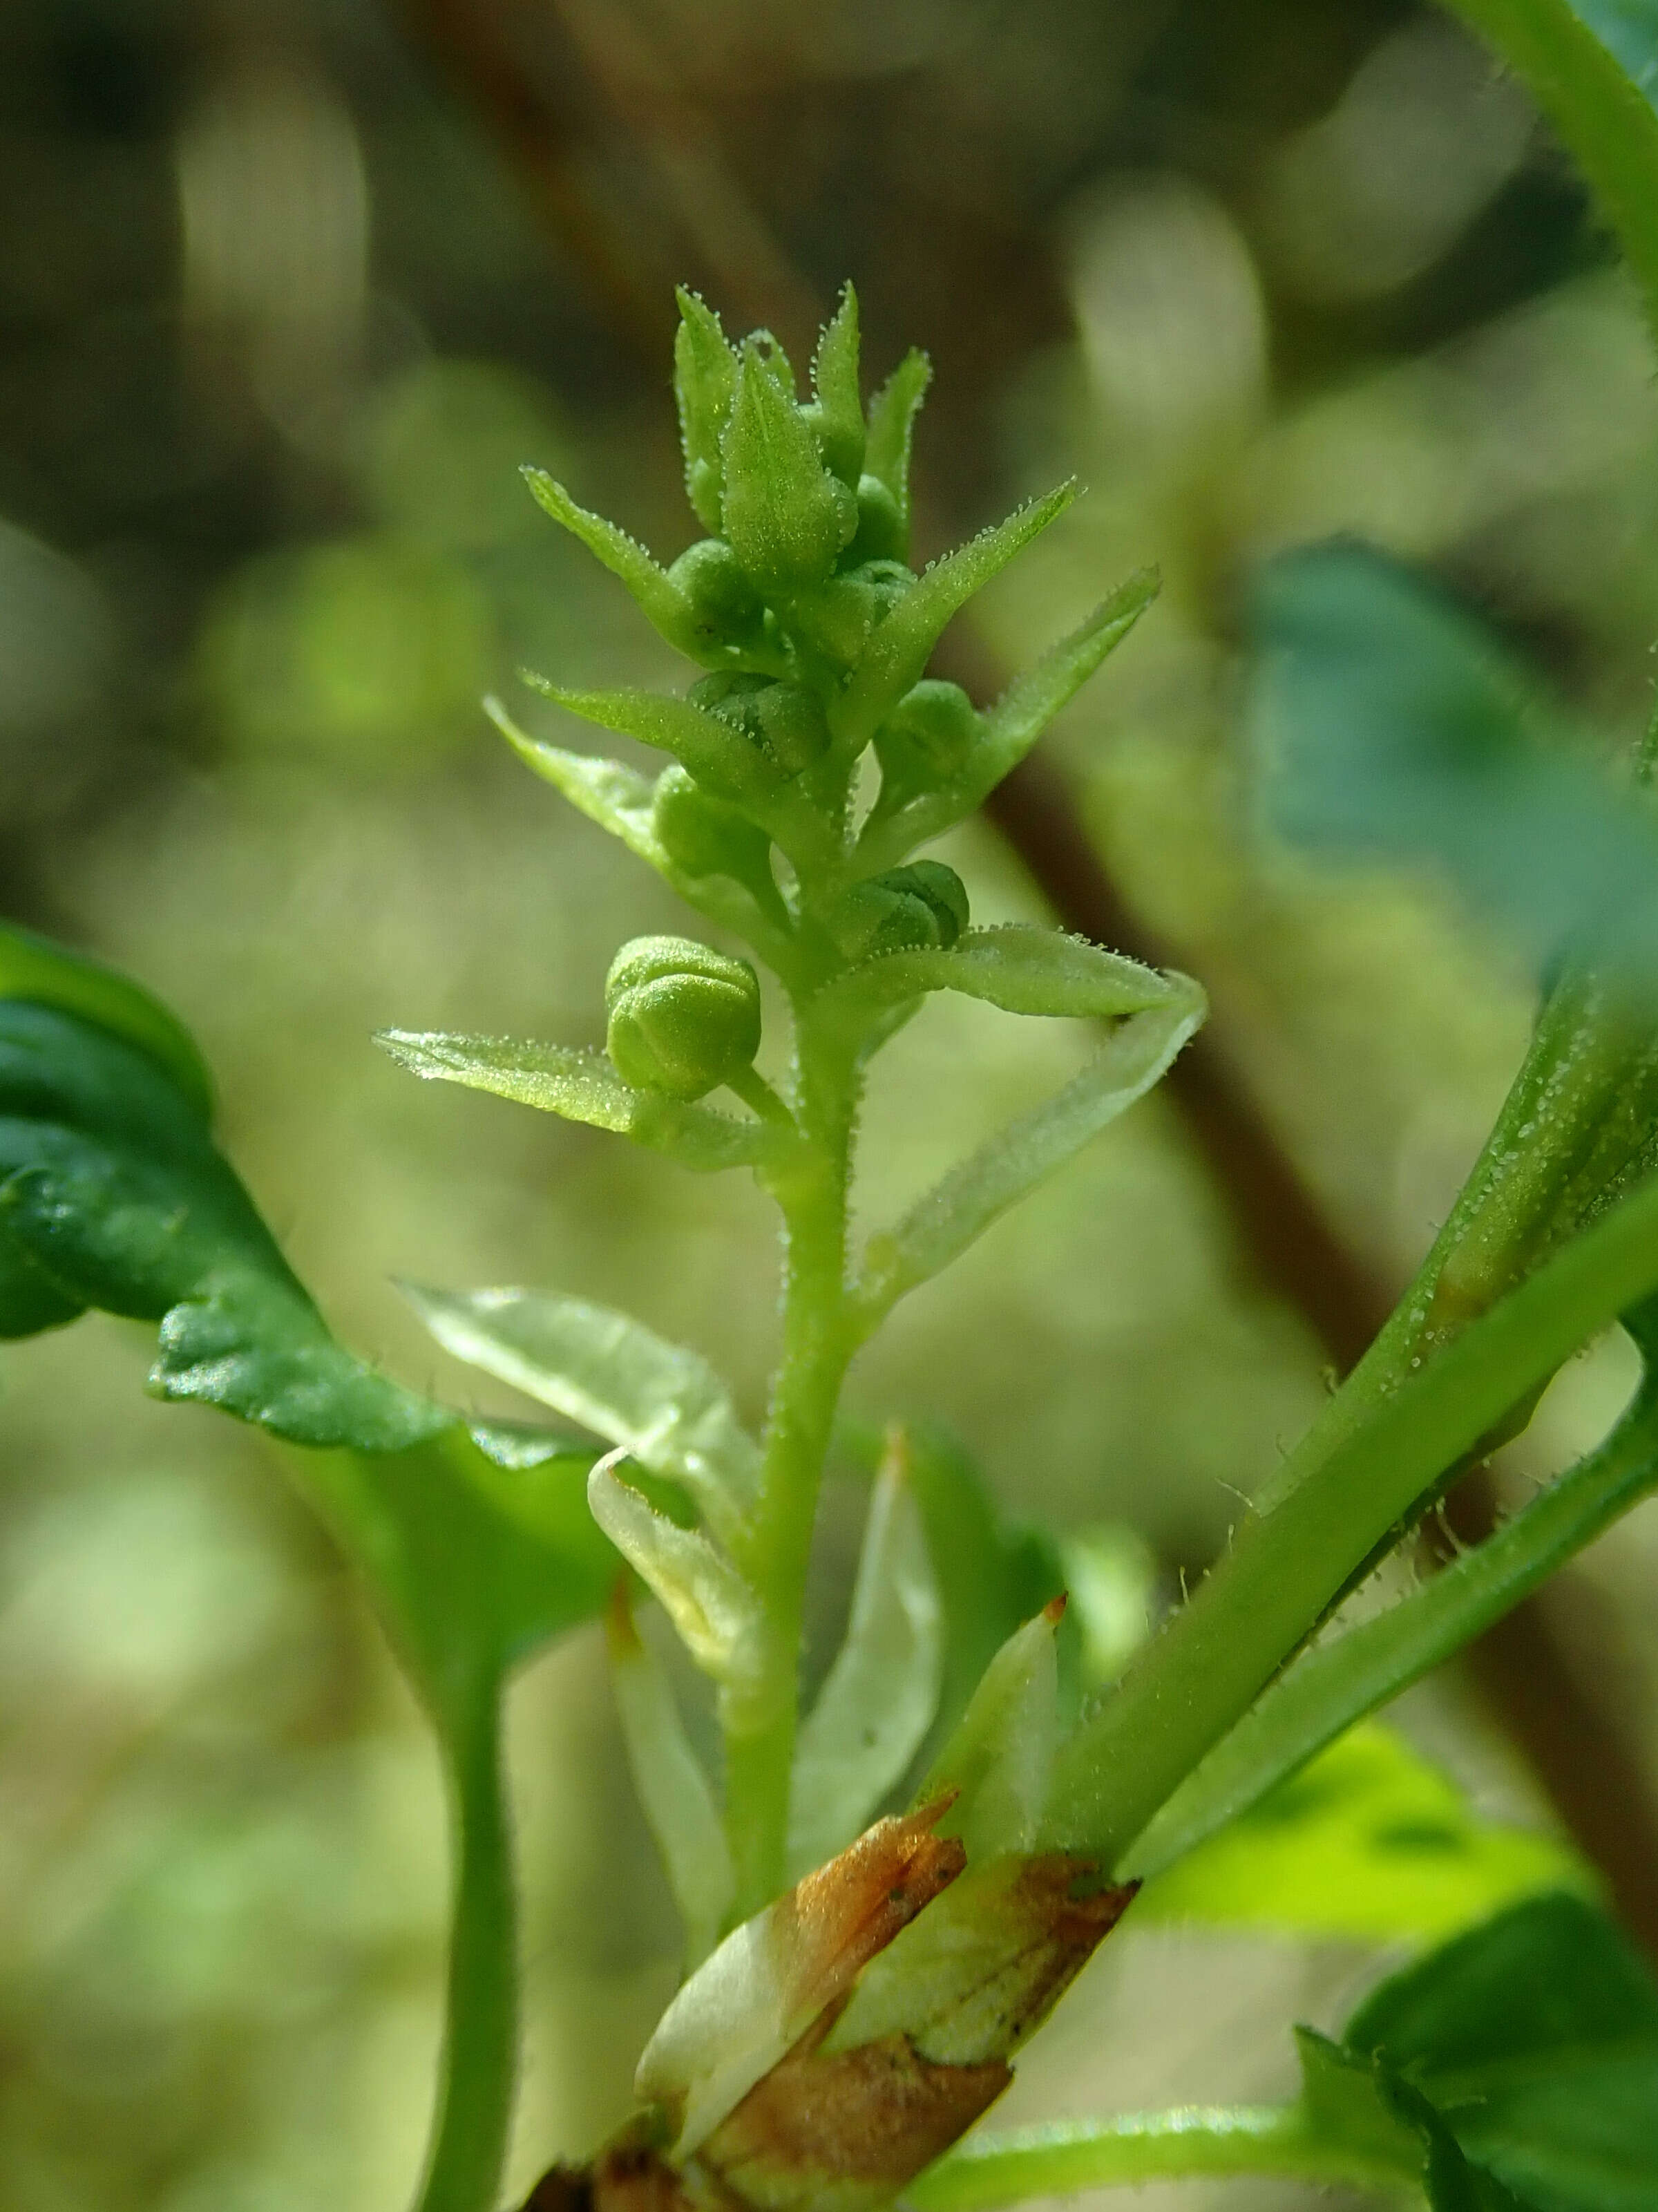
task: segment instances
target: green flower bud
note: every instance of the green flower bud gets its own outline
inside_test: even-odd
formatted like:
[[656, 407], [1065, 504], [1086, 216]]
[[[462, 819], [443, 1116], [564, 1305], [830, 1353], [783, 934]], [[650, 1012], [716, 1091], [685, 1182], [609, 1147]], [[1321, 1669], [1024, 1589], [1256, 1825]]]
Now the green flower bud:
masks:
[[878, 477], [865, 472], [857, 483], [858, 525], [847, 559], [855, 565], [878, 559], [902, 562], [908, 550], [908, 528], [898, 501], [891, 489]]
[[758, 981], [751, 964], [686, 938], [656, 936], [636, 939], [620, 948], [606, 979], [607, 1048], [619, 1074], [637, 1089], [662, 1092], [683, 1101], [695, 1100], [751, 1064], [761, 1041], [761, 1009]]
[[847, 893], [835, 920], [835, 934], [845, 956], [855, 960], [905, 950], [949, 948], [967, 927], [969, 914], [966, 889], [954, 870], [939, 861], [920, 860], [866, 880]]
[[733, 806], [708, 793], [684, 768], [675, 763], [662, 772], [654, 788], [652, 829], [660, 844], [677, 866], [694, 878], [723, 874], [742, 883], [770, 882], [769, 839]]
[[744, 672], [720, 672], [699, 680], [689, 695], [692, 702], [741, 730], [791, 775], [799, 773], [827, 749], [831, 739], [822, 702], [805, 687]]
[[712, 536], [695, 542], [669, 567], [668, 577], [686, 594], [696, 632], [715, 641], [742, 647], [750, 645], [760, 636], [765, 613], [762, 601], [726, 540]]
[[888, 813], [913, 796], [938, 788], [957, 774], [965, 764], [977, 737], [980, 719], [967, 694], [957, 684], [928, 678], [918, 684], [902, 699], [876, 734], [875, 748], [882, 769], [881, 812]]

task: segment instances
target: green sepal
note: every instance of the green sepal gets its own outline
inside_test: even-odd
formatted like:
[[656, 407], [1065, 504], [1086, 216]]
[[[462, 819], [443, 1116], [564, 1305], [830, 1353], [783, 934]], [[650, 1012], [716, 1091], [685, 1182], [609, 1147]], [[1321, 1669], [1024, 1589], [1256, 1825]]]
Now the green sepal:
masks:
[[695, 293], [682, 286], [676, 292], [681, 319], [675, 339], [674, 387], [678, 412], [687, 492], [694, 511], [708, 531], [718, 533], [722, 526], [723, 477], [721, 444], [732, 410], [737, 380], [737, 358], [726, 337], [719, 316]]
[[375, 1042], [403, 1066], [425, 1079], [446, 1080], [631, 1138], [700, 1172], [758, 1164], [769, 1157], [776, 1141], [768, 1129], [757, 1122], [740, 1121], [702, 1107], [641, 1092], [626, 1083], [603, 1054], [541, 1042], [448, 1033], [415, 1033], [391, 1030], [377, 1034]]
[[853, 286], [848, 282], [843, 288], [835, 314], [823, 329], [813, 362], [814, 404], [803, 410], [816, 434], [826, 467], [843, 483], [856, 492], [864, 464], [865, 430], [859, 385], [859, 333], [858, 301]]
[[565, 488], [544, 470], [527, 465], [521, 471], [533, 496], [545, 513], [580, 541], [624, 586], [658, 632], [676, 648], [702, 665], [716, 665], [729, 659], [728, 651], [698, 625], [684, 592], [641, 545], [614, 523], [578, 505]]
[[690, 701], [632, 688], [588, 691], [563, 688], [526, 670], [522, 679], [546, 698], [586, 720], [673, 755], [699, 780], [719, 795], [738, 800], [761, 800], [775, 790], [780, 778], [768, 757], [738, 724]]
[[169, 1009], [135, 981], [99, 962], [13, 923], [0, 925], [0, 1000], [17, 1000], [54, 1007], [81, 1017], [141, 1048], [159, 1062], [204, 1120], [210, 1118], [215, 1103], [210, 1073], [191, 1036]]
[[931, 360], [922, 350], [912, 349], [870, 402], [864, 466], [890, 493], [896, 513], [901, 558], [906, 556], [911, 527], [910, 469], [914, 422], [932, 380]]
[[786, 595], [827, 580], [857, 526], [856, 496], [826, 471], [808, 422], [753, 338], [743, 348], [735, 400], [721, 447], [725, 477], [723, 528], [743, 566], [764, 592]]
[[863, 656], [835, 706], [830, 720], [838, 741], [851, 753], [860, 750], [903, 695], [921, 678], [938, 636], [959, 609], [1072, 502], [1079, 488], [1072, 479], [1016, 510], [1013, 514], [929, 567], [874, 629]]

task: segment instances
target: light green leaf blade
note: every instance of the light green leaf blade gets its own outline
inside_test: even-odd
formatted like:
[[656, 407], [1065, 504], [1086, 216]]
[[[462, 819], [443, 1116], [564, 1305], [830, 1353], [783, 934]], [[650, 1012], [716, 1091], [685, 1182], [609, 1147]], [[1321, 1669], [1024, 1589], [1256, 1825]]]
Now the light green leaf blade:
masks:
[[588, 1504], [599, 1527], [657, 1596], [695, 1664], [738, 1701], [754, 1688], [757, 1678], [762, 1616], [757, 1596], [727, 1557], [699, 1530], [683, 1528], [654, 1509], [641, 1493], [615, 1474], [614, 1462], [626, 1455], [617, 1451], [596, 1462], [588, 1478]]
[[850, 970], [818, 994], [819, 1008], [871, 1015], [929, 992], [949, 988], [1017, 1015], [1111, 1019], [1173, 1005], [1198, 1005], [1199, 988], [1185, 976], [1163, 975], [1077, 937], [1032, 924], [1011, 924], [969, 931], [951, 946], [898, 951], [878, 956]]
[[1051, 1775], [1059, 1725], [1056, 1637], [1066, 1604], [1057, 1598], [1010, 1637], [993, 1659], [962, 1717], [916, 1793], [916, 1804], [926, 1804], [948, 1790], [957, 1793], [938, 1832], [961, 1836], [971, 1866], [1005, 1852], [1028, 1852], [1033, 1849]]
[[653, 625], [668, 642], [693, 659], [705, 663], [725, 657], [699, 634], [684, 593], [643, 547], [615, 523], [579, 506], [563, 486], [541, 469], [525, 465], [522, 472], [534, 499], [554, 520], [576, 538], [623, 586]]
[[636, 689], [580, 690], [557, 685], [526, 670], [522, 679], [545, 697], [572, 714], [614, 732], [670, 753], [717, 795], [737, 799], [759, 799], [775, 789], [778, 777], [762, 752], [731, 723], [683, 698]]
[[647, 1470], [683, 1484], [722, 1542], [740, 1536], [759, 1489], [759, 1449], [740, 1423], [723, 1384], [701, 1355], [657, 1335], [621, 1312], [560, 1294], [510, 1287], [450, 1293], [405, 1284], [404, 1292], [436, 1340], [451, 1354], [501, 1379], [622, 1447]]
[[501, 702], [491, 696], [483, 701], [484, 711], [522, 761], [591, 820], [618, 839], [629, 849], [665, 874], [668, 862], [653, 835], [651, 825], [653, 785], [649, 778], [616, 761], [571, 752], [525, 732], [511, 719]]
[[921, 1518], [909, 1483], [905, 1448], [896, 1440], [872, 1493], [846, 1637], [811, 1710], [800, 1726], [793, 1777], [788, 1850], [791, 1875], [796, 1878], [823, 1863], [853, 1839], [904, 1773], [932, 1722], [941, 1687], [944, 1639], [940, 1598]]
[[1455, 1785], [1389, 1729], [1368, 1723], [1355, 1729], [1242, 1816], [1147, 1885], [1136, 1907], [1137, 1918], [1271, 1926], [1372, 1940], [1440, 1939], [1525, 1896], [1564, 1887], [1589, 1888], [1592, 1878], [1568, 1847], [1545, 1835], [1479, 1819]]
[[723, 473], [720, 449], [735, 392], [738, 363], [716, 313], [695, 294], [681, 286], [676, 292], [682, 320], [676, 334], [674, 386], [679, 419], [688, 496], [699, 520], [708, 531], [717, 532], [722, 528]]
[[955, 613], [1072, 502], [1078, 487], [1069, 482], [1033, 501], [929, 567], [876, 628], [830, 718], [837, 739], [849, 751], [861, 749], [893, 704], [920, 678], [939, 636]]
[[1132, 1016], [1116, 1030], [1092, 1063], [1051, 1098], [1006, 1127], [926, 1194], [892, 1231], [871, 1237], [858, 1294], [869, 1314], [879, 1315], [911, 1288], [937, 1274], [1006, 1211], [1155, 1085], [1203, 1019], [1202, 994], [1193, 987], [1171, 1004]]
[[635, 1139], [696, 1170], [709, 1170], [756, 1163], [767, 1154], [768, 1133], [756, 1123], [743, 1122], [706, 1108], [647, 1096], [625, 1084], [605, 1056], [597, 1052], [533, 1042], [446, 1033], [389, 1030], [374, 1039], [398, 1064], [424, 1079], [446, 1080]]
[[708, 1778], [689, 1741], [671, 1686], [635, 1621], [624, 1584], [619, 1581], [607, 1617], [607, 1639], [615, 1699], [636, 1791], [661, 1857], [686, 1935], [686, 1971], [693, 1971], [714, 1948], [736, 1889], [731, 1857]]

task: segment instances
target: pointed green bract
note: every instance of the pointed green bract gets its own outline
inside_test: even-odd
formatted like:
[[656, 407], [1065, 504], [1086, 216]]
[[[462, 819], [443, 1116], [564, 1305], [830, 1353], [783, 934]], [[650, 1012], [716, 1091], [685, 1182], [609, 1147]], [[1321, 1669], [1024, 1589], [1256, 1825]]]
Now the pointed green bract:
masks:
[[852, 284], [845, 285], [835, 313], [822, 332], [813, 364], [815, 411], [813, 423], [826, 465], [842, 483], [855, 491], [864, 466], [865, 433], [859, 383], [859, 337], [858, 301]]
[[618, 838], [629, 850], [655, 866], [665, 860], [651, 829], [654, 785], [637, 771], [613, 760], [570, 752], [526, 733], [512, 720], [500, 701], [489, 696], [483, 702], [485, 711], [522, 761], [591, 819]]
[[640, 544], [617, 526], [577, 504], [563, 486], [543, 470], [527, 465], [522, 472], [535, 500], [549, 515], [577, 538], [620, 580], [649, 621], [668, 642], [695, 660], [714, 665], [727, 658], [723, 648], [700, 631], [684, 593]]
[[1057, 1601], [1012, 1633], [993, 1659], [962, 1717], [915, 1795], [920, 1804], [951, 1791], [956, 1796], [940, 1824], [940, 1832], [961, 1836], [971, 1865], [1006, 1852], [1027, 1852], [1033, 1849], [1046, 1798], [1059, 1732], [1056, 1636], [1066, 1607]]
[[872, 1498], [846, 1637], [814, 1705], [800, 1727], [793, 1776], [789, 1838], [790, 1872], [799, 1877], [852, 1841], [901, 1778], [933, 1721], [942, 1679], [943, 1644], [940, 1600], [922, 1522], [908, 1478], [907, 1455], [901, 1442], [890, 1451]]
[[616, 1704], [635, 1789], [659, 1850], [685, 1932], [687, 1971], [694, 1970], [713, 1948], [735, 1889], [732, 1863], [708, 1778], [689, 1741], [668, 1677], [638, 1630], [624, 1584], [618, 1583], [607, 1618], [607, 1640]]
[[736, 387], [737, 363], [717, 314], [696, 295], [682, 287], [676, 293], [682, 319], [676, 336], [674, 386], [678, 411], [687, 491], [692, 507], [707, 530], [716, 532], [722, 528], [723, 489], [722, 441], [730, 416]]
[[759, 800], [774, 789], [779, 778], [764, 752], [732, 722], [684, 699], [636, 690], [579, 690], [561, 687], [526, 670], [523, 679], [551, 702], [585, 720], [673, 755], [714, 792], [734, 799]]
[[904, 546], [908, 545], [911, 524], [910, 467], [914, 422], [931, 381], [932, 369], [928, 356], [920, 349], [911, 349], [876, 395], [869, 407], [865, 469], [884, 486], [893, 500]]
[[967, 601], [1072, 502], [1078, 487], [1072, 481], [1026, 506], [929, 568], [897, 602], [877, 629], [835, 709], [831, 720], [842, 744], [860, 750], [883, 718], [920, 677], [943, 630]]
[[743, 348], [733, 407], [721, 447], [725, 477], [724, 530], [744, 569], [762, 589], [787, 595], [826, 580], [856, 526], [856, 501], [851, 491], [827, 471], [808, 422], [752, 338]]

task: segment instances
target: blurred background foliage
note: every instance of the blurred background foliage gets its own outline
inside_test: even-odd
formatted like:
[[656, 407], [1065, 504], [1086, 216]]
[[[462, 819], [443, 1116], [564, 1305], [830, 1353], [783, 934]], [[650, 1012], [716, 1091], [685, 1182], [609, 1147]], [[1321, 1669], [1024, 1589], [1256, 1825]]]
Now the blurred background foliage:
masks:
[[[533, 460], [670, 556], [689, 538], [666, 386], [671, 280], [697, 280], [739, 329], [760, 297], [792, 344], [848, 273], [859, 285], [872, 374], [914, 341], [933, 351], [924, 552], [1072, 470], [1090, 492], [992, 594], [974, 650], [1006, 664], [1030, 655], [1133, 567], [1162, 564], [1162, 602], [1050, 740], [1131, 914], [1206, 983], [1248, 1089], [1365, 1271], [1394, 1283], [1422, 1251], [1503, 1094], [1530, 1018], [1525, 964], [1427, 879], [1293, 861], [1260, 835], [1238, 732], [1242, 589], [1278, 547], [1347, 530], [1429, 565], [1485, 614], [1608, 750], [1644, 722], [1658, 611], [1658, 409], [1639, 312], [1570, 168], [1522, 95], [1444, 15], [1396, 0], [4, 0], [0, 62], [0, 904], [133, 969], [191, 1022], [222, 1082], [225, 1143], [348, 1341], [461, 1402], [512, 1406], [432, 1351], [389, 1281], [544, 1283], [624, 1306], [711, 1355], [758, 1414], [774, 1322], [770, 1224], [758, 1197], [544, 1117], [410, 1084], [367, 1042], [384, 1024], [598, 1038], [604, 968], [620, 938], [677, 921], [667, 891], [508, 759], [476, 704], [500, 687], [531, 727], [554, 724], [512, 681], [524, 661], [571, 680], [661, 680], [670, 664], [616, 588], [535, 512], [515, 471]], [[0, 2189], [3, 2212], [394, 2212], [416, 2166], [435, 2054], [444, 1856], [435, 1765], [419, 1721], [330, 1548], [246, 1431], [143, 1401], [144, 1333], [96, 1321], [6, 1353], [0, 1461]], [[1121, 1662], [1110, 1606], [1134, 1615], [1216, 1553], [1247, 1494], [1318, 1404], [1325, 1356], [1303, 1315], [1259, 1282], [1208, 1167], [1159, 1097], [904, 1310], [853, 1381], [858, 1414], [922, 1413], [967, 1438], [1010, 1510], [1051, 1517], [1094, 1583], [1096, 1672]], [[674, 1978], [672, 1920], [619, 1763], [597, 1638], [578, 1635], [525, 1679], [513, 1717], [530, 1915], [531, 2021], [518, 2174], [586, 2149], [625, 2107], [631, 2060]], [[1370, 1954], [1155, 1929], [1113, 1947], [1022, 2072], [1009, 2117], [1284, 2089], [1290, 2013], [1333, 2022]], [[884, 1215], [983, 1130], [1078, 1065], [1088, 1039], [938, 1001], [889, 1055], [868, 1107], [865, 1212]], [[1553, 1626], [1651, 1784], [1658, 1778], [1658, 1514], [1649, 1505], [1594, 1553]], [[1448, 1681], [1407, 1701], [1408, 1726], [1492, 1808], [1546, 1820], [1523, 1765], [1465, 1686]], [[1631, 1379], [1613, 1345], [1564, 1376], [1504, 1479], [1518, 1486], [1604, 1428]], [[980, 919], [1042, 915], [1042, 897], [989, 826], [953, 841]], [[820, 1661], [855, 1551], [857, 1488], [844, 1482], [825, 1511]]]

